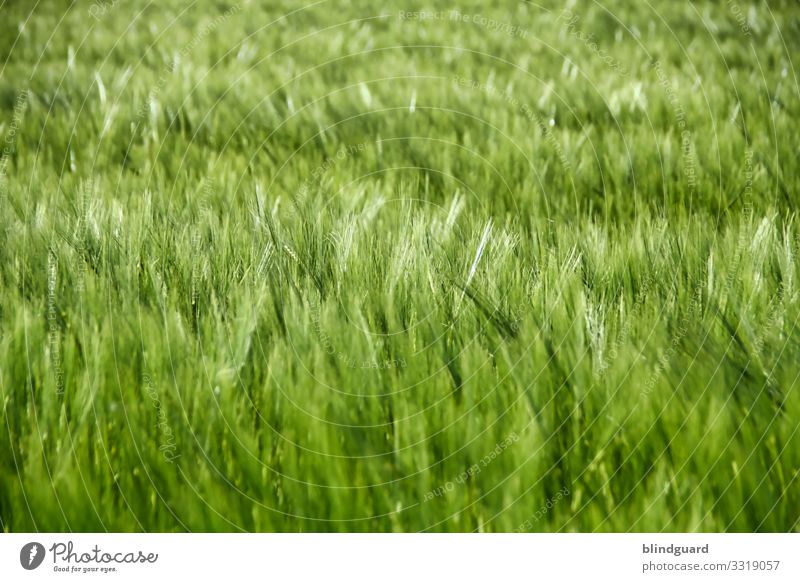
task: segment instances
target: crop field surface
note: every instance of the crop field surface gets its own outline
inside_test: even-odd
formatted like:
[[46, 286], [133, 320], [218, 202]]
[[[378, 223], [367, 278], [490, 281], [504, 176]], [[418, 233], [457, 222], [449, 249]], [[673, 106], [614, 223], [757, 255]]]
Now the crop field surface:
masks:
[[437, 3], [342, 1], [0, 1], [0, 530], [7, 532], [419, 532], [800, 532], [800, 88], [794, 62], [800, 54], [800, 4], [795, 1], [580, 0]]

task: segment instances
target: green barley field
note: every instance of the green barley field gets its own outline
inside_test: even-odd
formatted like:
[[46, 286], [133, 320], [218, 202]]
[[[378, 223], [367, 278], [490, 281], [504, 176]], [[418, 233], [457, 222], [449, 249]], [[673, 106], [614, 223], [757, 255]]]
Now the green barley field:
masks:
[[800, 93], [794, 59], [800, 54], [800, 5], [795, 1], [525, 1], [441, 3], [253, 0], [0, 2], [0, 526], [3, 531], [229, 531], [454, 532], [800, 531], [800, 159]]

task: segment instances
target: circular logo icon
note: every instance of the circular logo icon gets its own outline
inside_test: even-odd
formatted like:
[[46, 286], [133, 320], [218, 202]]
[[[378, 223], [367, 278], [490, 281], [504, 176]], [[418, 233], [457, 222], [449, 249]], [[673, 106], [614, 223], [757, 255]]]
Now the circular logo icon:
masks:
[[45, 557], [45, 549], [43, 545], [37, 542], [30, 542], [23, 546], [20, 552], [20, 562], [23, 568], [27, 570], [33, 570], [40, 566]]

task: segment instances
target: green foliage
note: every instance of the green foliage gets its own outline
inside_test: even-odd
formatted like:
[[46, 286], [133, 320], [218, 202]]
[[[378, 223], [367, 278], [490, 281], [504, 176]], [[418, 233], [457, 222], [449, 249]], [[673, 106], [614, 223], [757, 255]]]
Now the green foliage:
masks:
[[512, 531], [798, 531], [800, 523], [798, 220], [800, 102], [791, 57], [800, 47], [800, 26], [793, 3], [747, 4], [748, 35], [726, 3], [576, 3], [568, 19], [559, 5], [462, 3], [457, 10], [517, 27], [517, 33], [478, 21], [409, 17], [425, 5], [252, 3], [210, 2], [10, 4], [0, 8], [0, 128], [3, 163], [0, 178], [0, 525], [4, 531]]

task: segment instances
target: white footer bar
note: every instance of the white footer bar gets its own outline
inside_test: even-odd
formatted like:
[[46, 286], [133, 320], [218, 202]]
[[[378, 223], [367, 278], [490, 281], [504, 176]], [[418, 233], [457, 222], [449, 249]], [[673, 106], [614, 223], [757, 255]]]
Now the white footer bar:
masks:
[[800, 534], [348, 534], [0, 534], [0, 580], [162, 580], [236, 580], [242, 577], [270, 580], [357, 581], [386, 581], [419, 582], [431, 580], [605, 580], [669, 580], [800, 581]]

